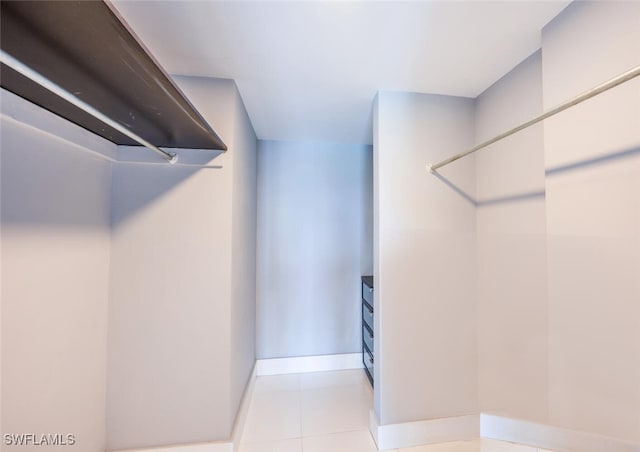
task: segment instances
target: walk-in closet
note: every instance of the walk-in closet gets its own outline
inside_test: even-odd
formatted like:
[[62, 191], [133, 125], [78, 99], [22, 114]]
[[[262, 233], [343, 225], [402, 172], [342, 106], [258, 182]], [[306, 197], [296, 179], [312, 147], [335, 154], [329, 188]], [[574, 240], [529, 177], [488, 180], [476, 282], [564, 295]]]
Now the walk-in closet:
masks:
[[146, 0], [27, 1], [1, 0], [0, 7], [0, 416], [2, 452], [640, 452], [640, 2], [608, 0], [490, 1], [246, 1]]

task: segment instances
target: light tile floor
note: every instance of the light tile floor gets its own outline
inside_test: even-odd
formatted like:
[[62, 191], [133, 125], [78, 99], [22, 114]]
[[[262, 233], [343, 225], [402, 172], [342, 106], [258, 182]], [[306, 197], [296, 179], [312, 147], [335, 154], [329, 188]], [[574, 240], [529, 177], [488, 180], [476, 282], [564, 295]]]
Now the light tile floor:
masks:
[[[371, 387], [362, 370], [341, 371], [257, 377], [242, 438], [239, 452], [376, 452], [376, 447], [369, 431], [369, 411], [372, 406], [373, 395]], [[552, 452], [494, 440], [483, 439], [401, 449], [397, 452]]]

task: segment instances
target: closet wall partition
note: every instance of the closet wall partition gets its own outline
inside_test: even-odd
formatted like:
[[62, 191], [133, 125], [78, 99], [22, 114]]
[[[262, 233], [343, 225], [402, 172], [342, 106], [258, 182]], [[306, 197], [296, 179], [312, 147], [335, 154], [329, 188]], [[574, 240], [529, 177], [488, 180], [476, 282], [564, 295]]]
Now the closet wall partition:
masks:
[[[424, 167], [479, 143], [640, 65], [640, 5], [632, 2], [574, 2], [542, 30], [542, 50], [529, 57], [476, 99], [470, 117], [457, 111], [458, 143], [436, 142], [430, 128], [455, 115], [442, 105], [460, 103], [460, 99], [401, 93], [380, 92], [377, 100], [375, 159], [375, 245], [376, 315], [383, 319], [376, 331], [376, 399], [376, 414], [381, 425], [485, 413], [491, 416], [479, 419], [480, 431], [462, 430], [464, 435], [497, 434], [495, 429], [484, 429], [482, 419], [536, 422], [572, 438], [583, 438], [578, 450], [597, 451], [615, 444], [640, 444], [640, 354], [639, 255], [640, 231], [640, 76], [635, 78], [476, 153], [429, 173]], [[464, 144], [464, 127], [470, 120], [476, 135]], [[511, 435], [505, 423], [501, 434]]]

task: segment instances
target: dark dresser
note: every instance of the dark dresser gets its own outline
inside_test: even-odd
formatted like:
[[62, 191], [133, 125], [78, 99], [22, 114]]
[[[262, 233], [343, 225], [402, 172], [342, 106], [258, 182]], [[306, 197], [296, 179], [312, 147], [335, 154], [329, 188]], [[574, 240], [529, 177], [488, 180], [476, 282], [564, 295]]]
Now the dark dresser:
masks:
[[374, 384], [374, 358], [373, 354], [374, 350], [374, 309], [373, 292], [374, 288], [373, 281], [373, 276], [362, 276], [361, 281], [362, 315], [362, 348], [363, 360], [365, 372], [372, 385]]

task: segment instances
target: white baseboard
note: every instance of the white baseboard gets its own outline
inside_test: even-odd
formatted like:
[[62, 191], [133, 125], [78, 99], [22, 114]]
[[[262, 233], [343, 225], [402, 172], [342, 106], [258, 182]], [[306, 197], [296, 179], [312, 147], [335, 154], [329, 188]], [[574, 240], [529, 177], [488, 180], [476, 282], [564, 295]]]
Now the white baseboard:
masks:
[[640, 452], [640, 444], [627, 443], [619, 440], [590, 433], [580, 432], [562, 428], [483, 413], [480, 417], [480, 433], [481, 437], [511, 442], [534, 447], [559, 451], [602, 452]]
[[410, 447], [438, 443], [477, 439], [480, 435], [480, 415], [467, 415], [452, 417], [395, 424], [380, 425], [373, 411], [370, 415], [370, 430], [379, 450], [384, 450]]
[[242, 398], [234, 424], [231, 438], [229, 441], [202, 443], [198, 443], [169, 446], [164, 446], [148, 448], [119, 450], [114, 452], [233, 452], [238, 450], [242, 434], [246, 420], [253, 391], [255, 385], [257, 365], [254, 365]]
[[471, 415], [386, 425], [381, 425], [372, 409], [370, 413], [370, 430], [379, 450], [384, 450], [438, 443], [486, 438], [504, 441], [544, 449], [566, 452], [640, 452], [640, 445], [590, 433], [580, 432], [562, 428], [483, 413], [479, 415]]
[[232, 451], [238, 450], [246, 421], [257, 375], [257, 361], [252, 370], [249, 380], [242, 398], [240, 406], [237, 413], [232, 434]]
[[379, 445], [378, 434], [378, 429], [380, 424], [374, 409], [371, 409], [369, 413], [369, 429], [371, 434], [378, 449], [378, 450], [382, 450]]
[[322, 355], [286, 358], [264, 359], [258, 360], [256, 365], [257, 371], [257, 376], [275, 375], [284, 374], [329, 371], [353, 369], [363, 368], [362, 353], [352, 353], [350, 354]]

